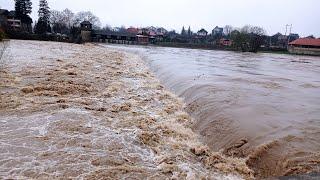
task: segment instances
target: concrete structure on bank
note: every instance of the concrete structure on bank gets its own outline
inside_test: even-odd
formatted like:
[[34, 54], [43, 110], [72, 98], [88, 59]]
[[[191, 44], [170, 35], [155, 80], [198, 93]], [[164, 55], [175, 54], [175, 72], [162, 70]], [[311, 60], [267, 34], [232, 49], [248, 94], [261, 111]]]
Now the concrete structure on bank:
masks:
[[80, 24], [81, 26], [81, 37], [83, 42], [91, 42], [92, 40], [91, 35], [92, 37], [92, 24], [88, 21], [84, 21]]
[[320, 39], [305, 38], [301, 38], [299, 39], [298, 39], [289, 43], [288, 47], [288, 51], [293, 54], [310, 55], [315, 55], [320, 56]]

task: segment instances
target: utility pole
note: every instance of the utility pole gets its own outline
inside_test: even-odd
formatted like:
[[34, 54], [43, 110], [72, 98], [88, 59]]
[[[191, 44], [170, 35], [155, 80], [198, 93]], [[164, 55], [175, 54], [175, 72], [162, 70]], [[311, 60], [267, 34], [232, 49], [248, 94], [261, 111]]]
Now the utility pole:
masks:
[[288, 38], [287, 47], [289, 45], [291, 32], [292, 32], [292, 24], [290, 25], [286, 25], [291, 28], [289, 30]]
[[[287, 46], [289, 45], [290, 40], [290, 36], [292, 29], [292, 24], [288, 25], [290, 24], [286, 24], [286, 28], [285, 37], [287, 37]], [[289, 32], [288, 37], [287, 35], [289, 29]], [[291, 28], [288, 28], [289, 27]]]
[[287, 24], [285, 25], [286, 27], [285, 36], [287, 36], [288, 28], [289, 27], [291, 26], [290, 31], [291, 34], [292, 23], [291, 25]]

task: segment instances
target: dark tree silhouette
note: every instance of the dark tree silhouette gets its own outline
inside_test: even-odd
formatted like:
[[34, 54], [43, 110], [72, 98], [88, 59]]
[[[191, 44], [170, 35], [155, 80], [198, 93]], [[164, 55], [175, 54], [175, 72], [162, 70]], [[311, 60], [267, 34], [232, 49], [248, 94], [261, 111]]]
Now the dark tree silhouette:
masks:
[[50, 16], [50, 9], [48, 5], [48, 2], [45, 0], [40, 0], [39, 5], [39, 12], [38, 10], [39, 21], [49, 22]]
[[66, 9], [62, 11], [52, 10], [50, 12], [50, 18], [49, 20], [52, 27], [52, 29], [54, 33], [69, 34], [69, 32], [72, 26], [72, 22], [74, 18], [75, 15], [74, 14], [71, 10], [67, 9]]
[[183, 36], [186, 35], [186, 31], [184, 27], [184, 25], [181, 32], [182, 37]]
[[233, 46], [237, 49], [241, 49], [242, 51], [257, 52], [264, 41], [265, 30], [263, 28], [255, 26], [246, 25], [239, 31], [236, 30], [231, 32], [230, 34], [231, 38], [233, 41]]
[[31, 15], [32, 9], [32, 2], [29, 0], [15, 0], [15, 16], [20, 19], [21, 19], [22, 24], [23, 23], [30, 23], [30, 19], [32, 23], [32, 19], [29, 16], [30, 13]]
[[38, 17], [39, 16], [38, 22], [35, 27], [35, 32], [38, 34], [43, 34], [47, 32], [51, 32], [51, 29], [49, 21], [50, 17], [50, 8], [49, 8], [47, 0], [40, 0], [39, 5]]
[[192, 32], [190, 26], [189, 27], [187, 32], [188, 36], [192, 36]]

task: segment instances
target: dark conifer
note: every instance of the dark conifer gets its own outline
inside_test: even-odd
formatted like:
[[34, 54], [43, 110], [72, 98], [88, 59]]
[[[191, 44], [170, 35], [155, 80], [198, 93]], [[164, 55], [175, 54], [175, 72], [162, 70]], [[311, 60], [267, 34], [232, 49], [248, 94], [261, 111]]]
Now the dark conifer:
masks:
[[32, 10], [32, 2], [29, 0], [15, 0], [15, 16], [20, 19], [21, 19], [22, 23], [29, 23], [30, 19], [29, 14], [31, 14]]
[[43, 34], [47, 32], [51, 32], [51, 29], [49, 21], [50, 17], [50, 8], [49, 8], [47, 0], [40, 0], [39, 5], [39, 9], [38, 14], [39, 18], [38, 19], [38, 23], [36, 25], [35, 29], [35, 33], [39, 34]]
[[39, 12], [38, 10], [39, 22], [40, 20], [48, 23], [49, 22], [50, 14], [50, 8], [49, 8], [47, 0], [40, 0], [39, 5]]
[[182, 34], [183, 36], [186, 35], [186, 31], [184, 27], [184, 25], [181, 32], [181, 36]]
[[192, 34], [192, 32], [190, 26], [189, 26], [187, 34], [189, 35], [187, 36], [191, 36]]

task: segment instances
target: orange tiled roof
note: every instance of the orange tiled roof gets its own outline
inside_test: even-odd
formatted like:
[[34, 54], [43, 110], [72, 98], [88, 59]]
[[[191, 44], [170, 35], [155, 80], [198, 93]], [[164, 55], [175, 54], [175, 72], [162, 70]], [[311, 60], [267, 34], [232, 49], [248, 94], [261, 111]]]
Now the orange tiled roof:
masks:
[[320, 39], [305, 38], [302, 38], [298, 39], [288, 44], [293, 45], [300, 45], [315, 46], [320, 46]]

